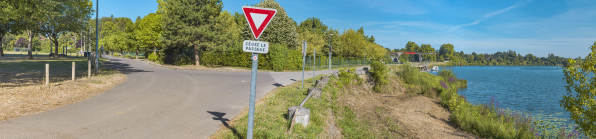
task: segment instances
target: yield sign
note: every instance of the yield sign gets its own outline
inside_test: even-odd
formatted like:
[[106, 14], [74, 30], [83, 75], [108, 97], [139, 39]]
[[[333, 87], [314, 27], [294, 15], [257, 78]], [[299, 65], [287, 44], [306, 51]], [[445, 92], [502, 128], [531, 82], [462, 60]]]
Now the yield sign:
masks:
[[246, 18], [250, 26], [251, 31], [252, 31], [255, 38], [257, 40], [268, 25], [275, 14], [276, 14], [277, 10], [275, 9], [262, 8], [247, 6], [243, 6], [242, 8]]

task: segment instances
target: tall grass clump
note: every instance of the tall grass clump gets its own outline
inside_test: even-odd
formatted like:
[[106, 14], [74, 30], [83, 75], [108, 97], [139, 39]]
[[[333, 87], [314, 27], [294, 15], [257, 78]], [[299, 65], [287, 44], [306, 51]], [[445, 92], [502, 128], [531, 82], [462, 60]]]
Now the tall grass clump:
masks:
[[418, 72], [419, 72], [417, 68], [410, 65], [409, 62], [405, 62], [405, 63], [401, 65], [400, 70], [398, 73], [398, 74], [406, 84], [415, 84], [418, 76]]
[[[444, 78], [445, 79], [453, 80], [454, 79], [456, 78], [456, 74], [454, 73], [453, 72], [451, 69], [443, 69], [439, 71], [438, 75]], [[452, 77], [453, 79], [451, 79]]]
[[449, 72], [445, 72], [443, 80], [439, 82], [444, 90], [440, 95], [442, 105], [452, 112], [450, 118], [455, 126], [461, 130], [465, 131], [484, 138], [502, 138], [506, 139], [513, 138], [550, 138], [565, 139], [581, 137], [580, 132], [576, 129], [569, 132], [564, 127], [559, 129], [554, 130], [554, 127], [542, 126], [537, 125], [543, 121], [536, 120], [530, 115], [526, 113], [500, 108], [500, 104], [493, 96], [488, 104], [472, 104], [468, 102], [464, 96], [457, 94], [457, 89], [466, 85], [468, 81], [464, 80], [456, 80], [456, 76], [449, 76]]
[[381, 92], [383, 87], [389, 83], [387, 72], [388, 72], [388, 68], [386, 67], [384, 63], [375, 60], [375, 61], [372, 62], [371, 65], [372, 70], [371, 75], [375, 83], [375, 85], [372, 89], [376, 92]]

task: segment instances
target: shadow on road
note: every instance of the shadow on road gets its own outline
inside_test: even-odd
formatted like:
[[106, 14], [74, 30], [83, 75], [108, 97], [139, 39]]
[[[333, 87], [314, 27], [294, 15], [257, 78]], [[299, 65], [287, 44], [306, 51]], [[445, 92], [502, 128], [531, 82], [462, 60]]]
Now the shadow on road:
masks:
[[271, 84], [277, 87], [285, 87], [281, 84], [277, 83], [273, 84]]
[[124, 74], [128, 74], [136, 72], [152, 72], [154, 71], [149, 71], [137, 69], [135, 69], [128, 64], [116, 62], [122, 60], [115, 59], [111, 59], [110, 62], [105, 62], [104, 66], [111, 68], [115, 70], [117, 70], [123, 73]]
[[232, 130], [232, 131], [236, 137], [243, 139], [245, 137], [241, 135], [240, 135], [236, 129], [229, 126], [227, 122], [227, 121], [231, 121], [229, 119], [225, 118], [222, 117], [227, 114], [225, 113], [218, 112], [206, 111], [209, 113], [215, 116], [214, 118], [213, 116], [213, 120], [220, 120], [224, 126], [225, 126], [229, 129]]

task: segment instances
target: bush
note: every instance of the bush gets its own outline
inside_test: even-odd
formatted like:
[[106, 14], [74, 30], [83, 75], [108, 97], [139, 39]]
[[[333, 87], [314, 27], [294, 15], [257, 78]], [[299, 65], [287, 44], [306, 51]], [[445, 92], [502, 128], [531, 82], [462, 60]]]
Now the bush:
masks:
[[176, 65], [180, 66], [183, 65], [188, 65], [192, 64], [192, 62], [191, 58], [184, 54], [181, 54], [177, 55], [175, 59], [176, 63]]
[[339, 80], [340, 81], [336, 82], [338, 86], [342, 87], [345, 85], [356, 83], [360, 83], [364, 81], [362, 79], [357, 76], [359, 75], [355, 73], [356, 69], [354, 68], [340, 68], [338, 74]]
[[373, 90], [377, 92], [381, 92], [383, 86], [388, 84], [388, 77], [387, 75], [388, 69], [385, 65], [384, 63], [374, 60], [371, 64], [372, 71], [371, 74], [373, 79], [375, 83], [375, 85], [373, 88]]
[[[288, 49], [286, 45], [280, 44], [271, 44], [269, 47], [269, 54], [259, 54], [259, 62], [258, 69], [264, 69], [278, 71], [293, 70], [297, 70], [302, 68], [302, 58], [301, 51]], [[252, 64], [251, 54], [243, 51], [240, 46], [234, 48], [236, 49], [225, 51], [206, 51], [202, 53], [201, 58], [201, 65], [208, 66], [212, 66], [216, 65], [238, 67], [243, 67], [250, 68]]]
[[405, 62], [405, 63], [401, 65], [400, 70], [398, 73], [399, 75], [406, 84], [415, 84], [416, 82], [417, 77], [418, 73], [419, 72], [417, 68], [410, 65], [409, 62]]
[[152, 52], [150, 56], [147, 58], [152, 61], [156, 61], [159, 60], [159, 56], [155, 53]]
[[438, 74], [440, 76], [444, 78], [445, 79], [452, 79], [450, 78], [456, 79], [455, 76], [456, 78], [456, 73], [455, 75], [451, 69], [442, 69], [444, 70], [440, 70]]

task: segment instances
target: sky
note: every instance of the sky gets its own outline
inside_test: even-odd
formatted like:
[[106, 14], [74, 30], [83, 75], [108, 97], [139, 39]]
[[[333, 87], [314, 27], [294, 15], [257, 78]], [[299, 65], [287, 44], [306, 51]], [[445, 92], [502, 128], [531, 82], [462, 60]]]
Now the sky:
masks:
[[[376, 43], [390, 49], [403, 48], [408, 41], [412, 41], [418, 44], [429, 44], [438, 50], [442, 44], [449, 43], [455, 45], [455, 50], [469, 54], [473, 52], [480, 53], [494, 53], [498, 51], [515, 51], [524, 55], [529, 53], [541, 57], [546, 57], [548, 53], [553, 53], [558, 56], [576, 58], [580, 56], [585, 57], [592, 51], [588, 48], [596, 43], [596, 0], [480, 0], [338, 0], [276, 0], [298, 24], [311, 16], [318, 18], [326, 25], [342, 32], [346, 29], [358, 29], [363, 26], [366, 35], [375, 37]], [[133, 20], [138, 16], [144, 16], [157, 10], [157, 3], [153, 0], [101, 0], [100, 3], [99, 16], [129, 17]], [[259, 3], [259, 0], [223, 0], [224, 10], [241, 13], [241, 7], [248, 5]]]

